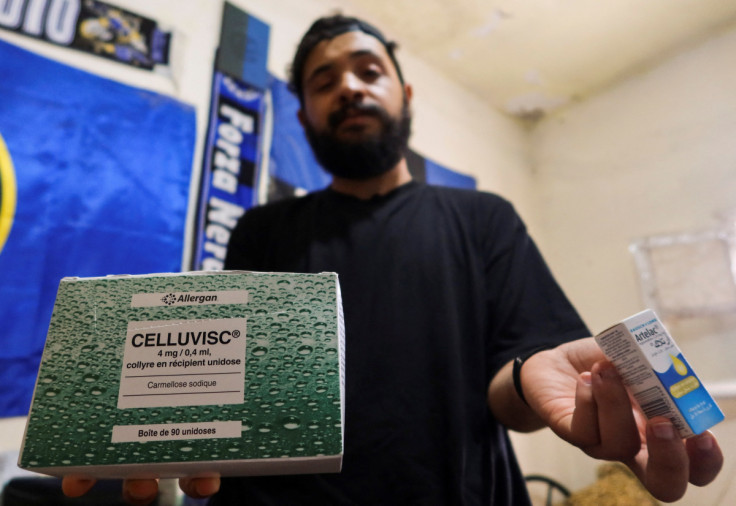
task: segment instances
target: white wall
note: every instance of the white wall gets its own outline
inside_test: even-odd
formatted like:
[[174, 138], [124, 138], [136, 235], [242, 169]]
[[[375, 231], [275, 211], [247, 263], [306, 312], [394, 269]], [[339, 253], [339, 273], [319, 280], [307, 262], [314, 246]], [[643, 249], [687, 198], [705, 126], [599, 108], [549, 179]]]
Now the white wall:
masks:
[[[721, 225], [722, 217], [736, 209], [736, 49], [736, 30], [716, 37], [589, 100], [544, 121], [533, 131], [530, 144], [534, 175], [534, 194], [540, 205], [538, 241], [552, 267], [594, 333], [643, 308], [635, 267], [628, 246], [632, 240], [646, 236], [707, 230]], [[706, 384], [736, 378], [732, 363], [736, 353], [736, 315], [730, 317], [669, 320], [667, 324], [686, 356]], [[680, 504], [701, 505], [736, 504], [736, 491], [730, 486], [736, 465], [733, 453], [736, 424], [727, 417], [736, 415], [734, 401], [720, 401], [728, 420], [714, 428], [726, 453], [726, 469], [712, 487], [690, 491]], [[547, 448], [544, 459], [522, 452], [527, 469], [542, 467], [568, 485], [586, 478], [585, 468], [595, 464], [542, 435], [518, 438], [526, 448]]]

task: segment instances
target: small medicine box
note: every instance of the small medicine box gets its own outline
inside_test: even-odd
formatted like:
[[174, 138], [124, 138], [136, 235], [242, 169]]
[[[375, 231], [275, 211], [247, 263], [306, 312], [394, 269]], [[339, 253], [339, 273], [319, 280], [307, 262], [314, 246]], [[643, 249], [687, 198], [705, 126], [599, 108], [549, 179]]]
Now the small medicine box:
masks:
[[51, 475], [81, 474], [93, 477], [178, 477], [203, 473], [241, 475], [339, 472], [342, 460], [344, 411], [344, 335], [338, 278], [335, 273], [309, 274], [265, 273], [231, 271], [61, 279], [19, 458], [20, 468]]
[[682, 438], [701, 433], [724, 419], [723, 414], [714, 400], [702, 384], [663, 324], [652, 310], [645, 310], [609, 328], [594, 338], [607, 357], [613, 364], [647, 417], [664, 416], [671, 420]]

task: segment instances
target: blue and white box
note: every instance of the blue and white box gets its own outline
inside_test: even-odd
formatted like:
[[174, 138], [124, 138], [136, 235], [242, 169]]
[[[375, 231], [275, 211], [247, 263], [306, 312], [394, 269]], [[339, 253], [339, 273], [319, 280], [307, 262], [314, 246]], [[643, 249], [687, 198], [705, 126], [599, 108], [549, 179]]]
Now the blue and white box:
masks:
[[723, 420], [724, 415], [691, 367], [661, 321], [652, 310], [645, 310], [607, 329], [596, 336], [596, 341], [607, 357], [614, 365], [625, 383], [647, 417], [664, 416], [671, 420], [683, 439], [703, 432]]

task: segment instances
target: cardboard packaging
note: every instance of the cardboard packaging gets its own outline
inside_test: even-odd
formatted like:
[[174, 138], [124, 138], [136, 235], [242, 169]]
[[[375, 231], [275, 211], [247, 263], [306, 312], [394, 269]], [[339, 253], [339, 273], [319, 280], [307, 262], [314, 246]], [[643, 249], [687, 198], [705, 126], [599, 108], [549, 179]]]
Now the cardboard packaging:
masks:
[[51, 475], [81, 474], [94, 477], [178, 477], [204, 473], [227, 475], [283, 474], [338, 472], [342, 465], [344, 410], [344, 329], [339, 284], [335, 273], [309, 274], [263, 273], [229, 271], [61, 279], [19, 458], [20, 468]]
[[647, 417], [664, 416], [671, 420], [683, 439], [701, 433], [724, 419], [722, 411], [702, 384], [663, 324], [652, 310], [645, 310], [607, 329], [595, 337], [598, 344], [617, 370]]

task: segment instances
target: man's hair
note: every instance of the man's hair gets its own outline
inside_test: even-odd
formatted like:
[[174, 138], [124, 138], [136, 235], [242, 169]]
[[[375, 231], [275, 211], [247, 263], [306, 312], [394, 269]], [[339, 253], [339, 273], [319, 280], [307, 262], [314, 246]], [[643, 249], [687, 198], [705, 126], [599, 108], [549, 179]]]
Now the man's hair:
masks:
[[387, 40], [379, 30], [372, 25], [360, 19], [353, 17], [347, 17], [340, 14], [320, 18], [314, 22], [302, 38], [296, 52], [291, 65], [289, 79], [289, 88], [297, 97], [303, 107], [303, 78], [304, 66], [309, 55], [316, 45], [325, 40], [329, 40], [337, 36], [350, 31], [361, 31], [378, 39], [384, 46], [397, 72], [399, 80], [403, 85], [404, 81], [401, 70], [394, 53], [398, 46], [395, 42]]

